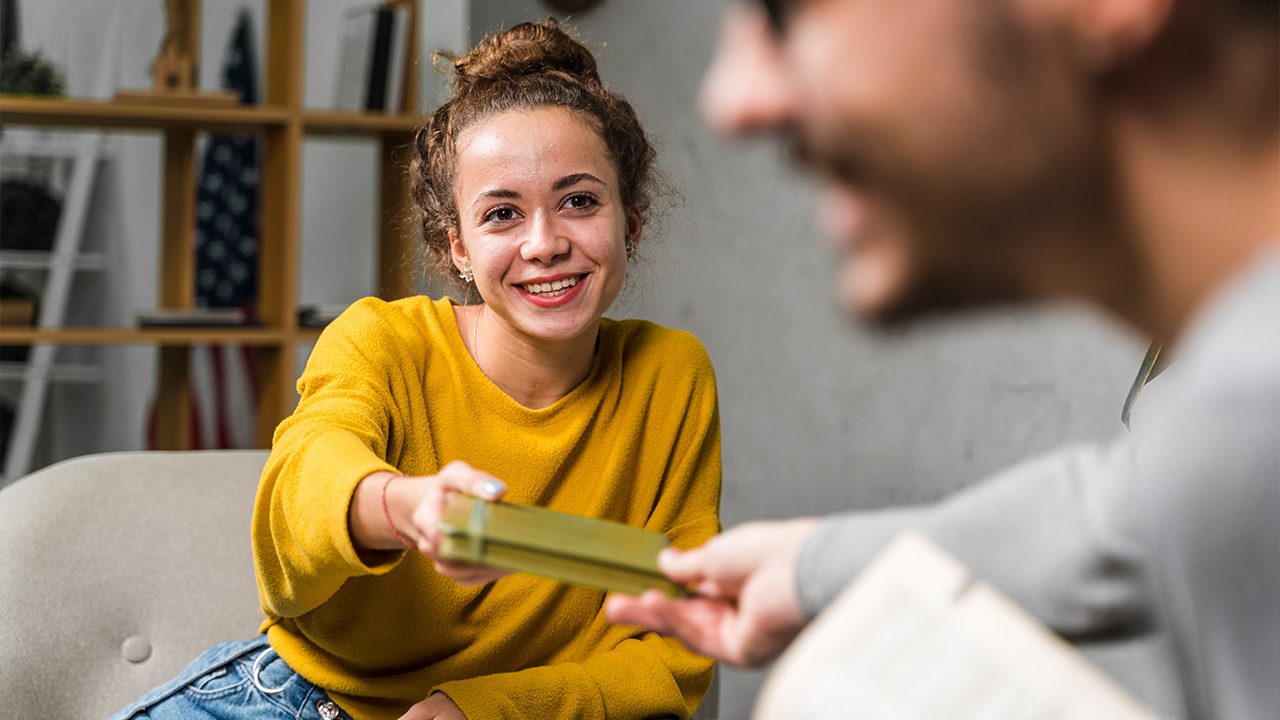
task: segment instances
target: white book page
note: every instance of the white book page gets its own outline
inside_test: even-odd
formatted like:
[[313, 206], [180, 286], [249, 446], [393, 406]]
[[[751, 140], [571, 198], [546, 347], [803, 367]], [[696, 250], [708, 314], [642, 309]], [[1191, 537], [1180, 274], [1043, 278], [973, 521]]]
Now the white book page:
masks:
[[1093, 667], [1077, 652], [991, 588], [971, 581], [966, 569], [918, 534], [902, 536], [819, 616], [783, 656], [766, 683], [755, 711], [755, 718], [857, 718], [865, 720], [1153, 720], [1154, 716]]

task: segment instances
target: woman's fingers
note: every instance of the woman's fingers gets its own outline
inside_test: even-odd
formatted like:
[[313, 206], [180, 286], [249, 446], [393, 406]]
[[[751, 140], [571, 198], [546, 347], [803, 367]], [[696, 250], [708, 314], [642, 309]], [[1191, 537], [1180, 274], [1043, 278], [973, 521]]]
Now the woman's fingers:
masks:
[[436, 476], [448, 490], [455, 490], [470, 495], [492, 501], [500, 499], [506, 492], [506, 485], [501, 481], [460, 461], [454, 461], [445, 466]]
[[450, 492], [457, 492], [491, 501], [500, 499], [507, 490], [505, 483], [460, 461], [455, 461], [446, 465], [435, 475], [424, 478], [428, 486], [412, 516], [417, 533], [415, 540], [419, 550], [434, 558], [435, 554], [442, 542], [442, 521]]
[[412, 515], [413, 533], [412, 538], [418, 550], [433, 561], [438, 572], [464, 585], [476, 585], [491, 582], [507, 574], [505, 571], [440, 558], [439, 551], [444, 540], [443, 519], [449, 494], [457, 492], [491, 501], [500, 499], [508, 489], [503, 482], [460, 461], [454, 461], [442, 468], [436, 475], [417, 478], [427, 484]]
[[462, 585], [483, 585], [497, 580], [509, 574], [507, 571], [460, 562], [437, 559], [434, 564], [437, 572], [450, 578]]

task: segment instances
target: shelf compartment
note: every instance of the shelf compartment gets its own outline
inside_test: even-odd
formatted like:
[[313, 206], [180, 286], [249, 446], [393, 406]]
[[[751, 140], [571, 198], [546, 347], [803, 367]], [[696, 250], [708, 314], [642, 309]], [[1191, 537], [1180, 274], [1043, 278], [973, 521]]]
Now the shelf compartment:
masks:
[[289, 110], [270, 106], [221, 108], [177, 107], [154, 104], [119, 103], [97, 100], [56, 100], [0, 94], [0, 125], [23, 125], [152, 129], [226, 130], [255, 131], [288, 124], [292, 117]]
[[212, 328], [193, 327], [185, 328], [53, 328], [0, 328], [0, 345], [58, 344], [63, 345], [146, 345], [183, 346], [199, 344], [234, 343], [264, 346], [280, 346], [292, 342], [293, 334], [285, 329], [256, 327]]
[[[92, 140], [82, 135], [50, 135], [48, 131], [29, 131], [29, 135], [16, 136], [7, 132], [0, 140], [0, 153], [13, 158], [28, 158], [73, 160], [87, 153], [104, 159], [112, 152], [103, 139]], [[0, 94], [0, 98], [7, 97]]]

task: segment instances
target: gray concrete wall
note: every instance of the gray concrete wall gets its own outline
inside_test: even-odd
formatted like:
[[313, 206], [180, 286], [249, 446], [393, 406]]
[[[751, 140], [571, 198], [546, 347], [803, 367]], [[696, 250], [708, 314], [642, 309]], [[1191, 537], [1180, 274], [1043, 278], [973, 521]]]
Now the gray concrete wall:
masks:
[[[813, 226], [813, 187], [793, 172], [780, 149], [767, 143], [722, 142], [704, 129], [696, 113], [696, 93], [712, 52], [722, 3], [710, 2], [606, 0], [603, 5], [572, 20], [584, 39], [595, 44], [605, 80], [628, 97], [662, 146], [661, 161], [685, 196], [685, 206], [670, 216], [661, 244], [623, 311], [693, 331], [706, 345], [717, 370], [722, 408], [725, 464], [723, 514], [726, 526], [746, 520], [925, 501], [941, 497], [1013, 462], [1073, 439], [1104, 438], [1121, 431], [1119, 410], [1146, 342], [1083, 310], [1064, 308], [990, 314], [916, 328], [890, 339], [854, 329], [833, 310], [829, 257]], [[546, 5], [530, 0], [472, 0], [471, 38], [522, 20], [548, 16]], [[720, 706], [723, 718], [747, 718], [761, 674], [724, 671]], [[1158, 695], [1160, 685], [1137, 669], [1132, 684]]]

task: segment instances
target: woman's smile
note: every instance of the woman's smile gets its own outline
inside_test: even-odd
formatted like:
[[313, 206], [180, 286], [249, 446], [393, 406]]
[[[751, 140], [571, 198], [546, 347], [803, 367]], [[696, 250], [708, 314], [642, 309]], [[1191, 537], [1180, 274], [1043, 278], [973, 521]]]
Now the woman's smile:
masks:
[[541, 307], [558, 307], [569, 303], [581, 294], [589, 274], [578, 274], [561, 275], [551, 278], [534, 280], [516, 284], [517, 291], [524, 296], [526, 300]]

